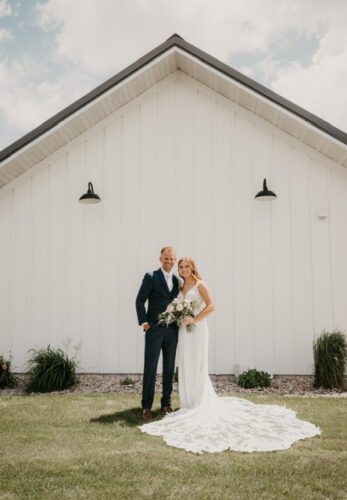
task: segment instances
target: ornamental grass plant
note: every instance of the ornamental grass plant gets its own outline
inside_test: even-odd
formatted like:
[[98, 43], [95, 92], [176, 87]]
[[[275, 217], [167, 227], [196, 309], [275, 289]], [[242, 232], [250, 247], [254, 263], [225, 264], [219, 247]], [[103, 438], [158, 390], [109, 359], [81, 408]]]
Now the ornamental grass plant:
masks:
[[344, 332], [336, 330], [332, 333], [324, 330], [313, 344], [314, 358], [314, 387], [321, 387], [343, 389], [343, 382], [347, 352], [347, 344]]
[[45, 349], [31, 349], [32, 354], [29, 360], [29, 381], [26, 392], [39, 392], [43, 393], [62, 390], [66, 389], [76, 384], [77, 380], [76, 372], [77, 364], [75, 359], [71, 358], [60, 348], [53, 349], [50, 345]]
[[10, 353], [9, 358], [10, 359], [6, 359], [2, 353], [0, 355], [0, 389], [2, 389], [8, 387], [14, 387], [17, 383], [17, 382], [14, 376], [11, 371], [12, 361], [12, 356]]

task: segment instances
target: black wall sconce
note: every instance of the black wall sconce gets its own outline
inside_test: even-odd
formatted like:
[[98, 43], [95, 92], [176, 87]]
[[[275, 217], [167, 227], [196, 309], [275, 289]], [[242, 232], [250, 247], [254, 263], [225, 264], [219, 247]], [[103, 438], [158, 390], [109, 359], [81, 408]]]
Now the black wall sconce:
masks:
[[263, 190], [259, 191], [255, 196], [256, 199], [260, 201], [271, 201], [277, 199], [277, 195], [272, 191], [267, 188], [266, 182], [266, 178], [264, 178], [263, 183]]
[[87, 193], [83, 194], [79, 199], [80, 202], [84, 204], [93, 204], [98, 203], [101, 201], [100, 197], [96, 194], [94, 193], [93, 186], [91, 182], [89, 182], [88, 185], [88, 189]]

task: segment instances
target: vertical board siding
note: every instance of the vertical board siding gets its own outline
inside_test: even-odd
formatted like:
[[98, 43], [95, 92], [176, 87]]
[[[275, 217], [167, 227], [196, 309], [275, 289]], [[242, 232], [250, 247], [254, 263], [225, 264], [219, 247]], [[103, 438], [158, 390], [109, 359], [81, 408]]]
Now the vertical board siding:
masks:
[[[260, 121], [192, 79], [177, 74], [87, 132], [82, 140], [72, 142], [62, 155], [0, 197], [0, 260], [2, 267], [0, 286], [0, 351], [13, 350], [15, 370], [24, 371], [30, 348], [69, 344], [70, 355], [78, 348], [79, 371], [133, 373], [143, 370], [144, 335], [137, 323], [135, 298], [145, 272], [158, 268], [160, 248], [173, 244], [179, 257], [188, 255], [194, 258], [214, 298], [217, 310], [208, 319], [210, 331], [209, 368], [211, 373], [233, 373], [235, 363], [242, 371], [252, 366], [274, 373], [310, 374], [313, 366], [312, 343], [322, 329], [347, 329], [347, 238], [345, 228], [347, 216], [347, 181], [345, 173], [312, 159], [307, 146], [297, 147], [265, 122], [260, 127]], [[77, 202], [90, 180], [103, 201], [99, 204], [86, 206]], [[279, 197], [274, 203], [259, 203], [253, 196], [262, 188], [263, 177]], [[317, 209], [327, 210], [327, 218], [318, 219]]]
[[[333, 311], [332, 302], [333, 296], [331, 266], [330, 229], [330, 220], [328, 190], [329, 174], [328, 170], [316, 162], [311, 161], [309, 168], [311, 225], [312, 245], [312, 259], [314, 283], [313, 282], [315, 322], [315, 334], [316, 336], [325, 328], [329, 330], [333, 329]], [[321, 209], [326, 210], [327, 218], [318, 218], [317, 213]]]
[[334, 311], [334, 324], [337, 329], [343, 330], [347, 324], [347, 268], [346, 264], [347, 246], [347, 231], [340, 228], [346, 228], [347, 214], [347, 179], [330, 170], [329, 188], [330, 210], [330, 232], [331, 250], [332, 280], [334, 303], [333, 301]]
[[[82, 305], [81, 328], [81, 341], [83, 348], [81, 352], [81, 364], [93, 372], [99, 370], [101, 359], [100, 347], [101, 343], [100, 331], [101, 285], [102, 248], [104, 237], [102, 230], [103, 203], [81, 206], [84, 211], [84, 241], [82, 280]], [[103, 160], [104, 150], [104, 131], [102, 130], [89, 138], [86, 144], [86, 158], [83, 189], [87, 189], [87, 185], [89, 181], [93, 182], [94, 191], [102, 198], [104, 170]]]
[[120, 231], [121, 219], [123, 215], [121, 195], [122, 171], [122, 119], [119, 120], [105, 128], [104, 177], [102, 199], [103, 207], [102, 230], [103, 237], [101, 279], [102, 284], [100, 302], [100, 340], [101, 358], [99, 371], [106, 372], [114, 372], [120, 364], [121, 355], [119, 347], [120, 343], [120, 336], [124, 334], [120, 328], [121, 290], [119, 275], [121, 266], [121, 235]]
[[292, 250], [293, 268], [292, 273], [294, 306], [293, 310], [294, 330], [294, 373], [311, 373], [311, 363], [305, 363], [305, 359], [312, 356], [311, 342], [313, 337], [314, 327], [313, 269], [312, 264], [312, 247], [311, 228], [312, 224], [309, 193], [309, 178], [308, 174], [309, 164], [309, 159], [299, 151], [294, 150], [290, 170], [291, 219], [292, 223]]
[[47, 295], [47, 331], [54, 344], [65, 341], [64, 323], [65, 309], [64, 297], [66, 289], [65, 270], [66, 272], [66, 259], [65, 250], [67, 246], [66, 238], [67, 210], [67, 192], [66, 188], [67, 168], [67, 155], [63, 155], [59, 160], [51, 164], [50, 171], [49, 196], [48, 233], [48, 269], [47, 278], [48, 282], [47, 287], [50, 292]]
[[120, 287], [120, 302], [121, 306], [120, 313], [120, 330], [116, 333], [120, 336], [119, 349], [120, 353], [119, 372], [136, 372], [138, 355], [138, 332], [134, 315], [134, 300], [139, 278], [138, 260], [137, 256], [140, 249], [138, 212], [139, 214], [139, 194], [140, 190], [139, 177], [139, 163], [140, 111], [139, 107], [135, 107], [123, 117], [122, 154], [122, 186], [121, 190], [122, 214], [119, 243], [120, 247], [120, 267], [119, 271]]
[[[12, 278], [13, 282], [12, 311], [12, 328], [9, 332], [11, 340], [10, 345], [15, 355], [14, 366], [16, 370], [22, 369], [26, 362], [28, 349], [33, 347], [29, 338], [28, 325], [28, 308], [31, 273], [31, 229], [30, 225], [31, 217], [31, 178], [18, 186], [14, 191], [14, 204], [13, 223], [15, 232], [13, 273]], [[1, 334], [4, 330], [0, 329]]]
[[292, 152], [291, 147], [281, 140], [273, 138], [273, 153], [270, 190], [272, 187], [278, 197], [271, 212], [272, 220], [272, 253], [274, 316], [274, 339], [276, 352], [275, 369], [277, 373], [279, 368], [283, 374], [290, 373], [295, 365], [294, 326], [293, 281], [292, 223], [291, 216], [291, 184], [290, 180]]
[[251, 165], [252, 131], [252, 123], [239, 114], [235, 112], [234, 137], [233, 168], [234, 172], [233, 180], [234, 217], [233, 221], [234, 247], [235, 315], [235, 358], [242, 372], [249, 365], [255, 365], [256, 357], [256, 336], [254, 310], [255, 305], [254, 288], [254, 259], [253, 224], [252, 210], [254, 199]]
[[197, 168], [195, 152], [196, 145], [193, 139], [195, 134], [195, 117], [197, 101], [197, 91], [192, 87], [180, 82], [178, 89], [177, 120], [177, 145], [176, 168], [176, 183], [177, 187], [176, 200], [177, 233], [177, 252], [179, 256], [196, 256], [196, 222], [195, 201], [197, 193], [195, 188], [196, 182]]
[[0, 296], [1, 311], [0, 318], [0, 337], [1, 341], [0, 352], [7, 356], [12, 348], [11, 333], [11, 291], [13, 287], [12, 282], [12, 275], [11, 271], [13, 268], [13, 247], [12, 243], [13, 225], [13, 205], [14, 193], [10, 192], [0, 199], [0, 245], [1, 259], [0, 257], [1, 267]]
[[[195, 230], [195, 248], [194, 259], [201, 272], [203, 278], [207, 283], [213, 296], [214, 293], [214, 274], [215, 262], [214, 253], [215, 243], [214, 239], [215, 235], [214, 226], [214, 182], [215, 174], [214, 170], [213, 143], [214, 132], [213, 111], [213, 102], [211, 98], [199, 92], [197, 96], [197, 103], [194, 142], [195, 140], [195, 181], [192, 187], [195, 191], [195, 204], [194, 208], [195, 212], [194, 222]], [[209, 369], [214, 373], [216, 369], [215, 336], [216, 338], [215, 325], [215, 316], [210, 316], [209, 327]], [[187, 212], [188, 218], [191, 214]], [[183, 205], [186, 200], [182, 200]]]
[[[159, 247], [161, 248], [168, 245], [172, 245], [177, 236], [177, 225], [181, 222], [176, 219], [176, 202], [177, 204], [176, 191], [175, 154], [176, 144], [176, 129], [175, 125], [176, 117], [176, 86], [173, 84], [164, 89], [158, 94], [157, 113], [157, 134], [158, 138], [157, 149], [157, 159], [158, 163], [157, 174], [157, 191], [156, 195], [158, 200], [157, 206], [158, 212], [157, 222], [158, 226]], [[148, 227], [150, 232], [154, 229], [151, 223]]]
[[82, 280], [84, 271], [83, 267], [84, 261], [84, 221], [86, 214], [85, 208], [91, 208], [82, 206], [78, 201], [79, 197], [86, 192], [85, 164], [86, 148], [85, 141], [83, 143], [69, 152], [67, 161], [66, 200], [66, 238], [67, 244], [65, 250], [66, 266], [65, 264], [64, 323], [64, 338], [73, 340], [72, 345], [80, 348], [77, 359], [82, 360], [82, 351], [84, 347], [82, 340], [82, 315], [83, 293]]
[[[272, 252], [273, 248], [272, 235], [272, 211], [276, 210], [272, 203], [255, 201], [254, 195], [248, 198], [252, 203], [253, 237], [252, 245], [253, 249], [253, 272], [254, 302], [254, 324], [255, 346], [255, 366], [261, 370], [266, 370], [271, 373], [275, 373], [275, 367], [273, 319], [274, 315], [273, 306], [273, 272], [272, 265], [273, 259]], [[252, 127], [252, 157], [251, 161], [252, 177], [250, 184], [253, 188], [253, 193], [257, 192], [262, 186], [263, 178], [267, 178], [270, 190], [272, 186], [272, 137], [269, 132], [259, 127]]]
[[213, 326], [215, 339], [216, 358], [215, 373], [233, 373], [236, 361], [234, 349], [235, 335], [235, 305], [234, 286], [235, 264], [234, 254], [233, 223], [235, 215], [233, 208], [233, 171], [232, 150], [234, 146], [234, 138], [233, 115], [228, 108], [215, 102], [214, 130], [219, 132], [213, 134], [214, 146], [214, 159], [213, 164], [214, 186], [214, 259], [213, 263], [214, 275], [214, 297], [216, 309], [214, 314], [215, 322]]
[[50, 173], [50, 168], [46, 168], [32, 178], [32, 214], [30, 227], [32, 240], [31, 243], [31, 261], [28, 263], [31, 268], [31, 276], [29, 294], [28, 319], [28, 336], [30, 340], [31, 347], [36, 349], [49, 342], [49, 332], [47, 332], [47, 310], [48, 296], [50, 292], [48, 288], [49, 262], [49, 256], [48, 252], [49, 238], [48, 216], [50, 207], [49, 191]]

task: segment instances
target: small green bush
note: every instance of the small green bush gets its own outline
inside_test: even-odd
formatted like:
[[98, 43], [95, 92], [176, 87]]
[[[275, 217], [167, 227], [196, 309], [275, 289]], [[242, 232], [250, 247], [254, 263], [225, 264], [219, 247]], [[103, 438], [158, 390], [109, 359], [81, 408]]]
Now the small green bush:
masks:
[[0, 389], [7, 387], [13, 387], [17, 385], [17, 381], [11, 371], [12, 361], [12, 357], [10, 353], [9, 358], [10, 359], [6, 359], [1, 353], [0, 355]]
[[263, 371], [259, 371], [255, 369], [250, 369], [244, 372], [239, 376], [238, 385], [244, 388], [267, 387], [271, 386], [271, 375], [268, 373]]
[[336, 388], [341, 389], [343, 388], [343, 382], [347, 352], [347, 346], [346, 337], [343, 332], [336, 330], [332, 333], [324, 330], [314, 343], [313, 341], [314, 359], [314, 387]]
[[126, 378], [121, 381], [121, 385], [134, 385], [134, 381], [129, 377], [127, 376]]
[[30, 349], [33, 353], [29, 361], [29, 381], [26, 392], [47, 392], [63, 390], [72, 386], [77, 382], [76, 370], [77, 364], [76, 360], [69, 357], [61, 348], [54, 349], [48, 345], [47, 349], [37, 349], [39, 350]]

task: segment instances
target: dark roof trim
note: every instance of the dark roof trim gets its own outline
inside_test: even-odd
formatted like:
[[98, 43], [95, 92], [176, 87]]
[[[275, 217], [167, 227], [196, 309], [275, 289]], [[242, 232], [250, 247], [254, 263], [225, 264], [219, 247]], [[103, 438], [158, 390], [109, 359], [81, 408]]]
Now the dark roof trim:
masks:
[[183, 38], [176, 34], [174, 34], [164, 42], [112, 77], [46, 121], [4, 149], [0, 153], [0, 163], [24, 147], [94, 100], [113, 87], [173, 47], [176, 46], [220, 72], [237, 81], [245, 86], [298, 116], [344, 144], [347, 144], [347, 134], [341, 130], [279, 95], [255, 81], [187, 42]]
[[177, 40], [176, 45], [215, 69], [220, 72], [239, 82], [245, 86], [298, 116], [306, 121], [307, 121], [324, 132], [345, 144], [347, 144], [347, 133], [335, 127], [329, 123], [288, 100], [252, 79], [246, 76], [196, 47], [181, 39], [183, 42]]

